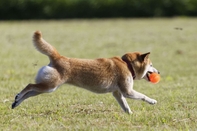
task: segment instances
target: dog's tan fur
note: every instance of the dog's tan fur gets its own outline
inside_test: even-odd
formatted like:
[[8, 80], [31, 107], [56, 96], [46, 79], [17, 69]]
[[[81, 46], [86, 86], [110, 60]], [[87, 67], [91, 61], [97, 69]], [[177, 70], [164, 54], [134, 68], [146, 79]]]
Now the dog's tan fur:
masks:
[[32, 96], [38, 95], [42, 93], [52, 92], [62, 84], [66, 83], [81, 87], [96, 93], [102, 93], [113, 92], [113, 95], [116, 99], [124, 111], [128, 113], [132, 113], [130, 109], [125, 98], [129, 98], [143, 100], [151, 104], [155, 104], [158, 102], [155, 100], [150, 98], [145, 95], [138, 92], [133, 89], [133, 79], [139, 80], [143, 78], [147, 80], [151, 72], [158, 72], [154, 67], [153, 69], [152, 64], [149, 58], [149, 53], [142, 54], [138, 52], [124, 54], [122, 57], [103, 58], [91, 60], [92, 59], [84, 59], [70, 58], [62, 56], [57, 52], [57, 50], [48, 43], [42, 38], [41, 32], [35, 31], [33, 38], [33, 42], [38, 51], [48, 56], [50, 60], [50, 64], [41, 68], [38, 73], [36, 79], [36, 84], [29, 84], [15, 97], [15, 101], [12, 105], [12, 108], [14, 108], [20, 104], [24, 100]]

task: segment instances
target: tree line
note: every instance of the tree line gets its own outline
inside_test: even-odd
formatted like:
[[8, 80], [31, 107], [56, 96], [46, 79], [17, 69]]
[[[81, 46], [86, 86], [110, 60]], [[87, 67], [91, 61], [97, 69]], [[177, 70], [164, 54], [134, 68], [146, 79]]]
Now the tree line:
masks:
[[55, 19], [78, 18], [105, 18], [126, 17], [162, 17], [185, 16], [197, 16], [197, 0], [0, 0], [0, 20], [10, 20], [33, 19]]

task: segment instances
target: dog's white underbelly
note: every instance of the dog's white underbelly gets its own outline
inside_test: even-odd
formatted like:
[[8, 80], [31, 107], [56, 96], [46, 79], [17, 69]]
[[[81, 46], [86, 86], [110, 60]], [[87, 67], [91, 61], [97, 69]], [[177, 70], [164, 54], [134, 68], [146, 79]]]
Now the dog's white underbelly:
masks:
[[111, 83], [111, 85], [104, 83], [100, 85], [95, 85], [95, 86], [80, 84], [78, 83], [77, 85], [73, 84], [76, 86], [81, 88], [86, 89], [92, 92], [97, 93], [106, 93], [115, 91], [119, 88], [118, 87], [117, 85], [112, 85]]

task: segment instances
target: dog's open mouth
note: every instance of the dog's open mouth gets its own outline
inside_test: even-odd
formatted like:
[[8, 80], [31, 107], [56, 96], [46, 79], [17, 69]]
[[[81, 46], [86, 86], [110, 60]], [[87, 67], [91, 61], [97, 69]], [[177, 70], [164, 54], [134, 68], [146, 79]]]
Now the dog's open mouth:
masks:
[[148, 81], [150, 81], [150, 76], [149, 78], [150, 74], [154, 73], [149, 71], [148, 71], [146, 74]]

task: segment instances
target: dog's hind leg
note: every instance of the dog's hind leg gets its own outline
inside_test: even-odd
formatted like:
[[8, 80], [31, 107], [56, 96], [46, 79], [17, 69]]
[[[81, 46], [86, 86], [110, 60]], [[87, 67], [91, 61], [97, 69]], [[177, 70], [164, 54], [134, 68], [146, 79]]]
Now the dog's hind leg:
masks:
[[114, 91], [113, 93], [113, 97], [114, 96], [121, 107], [126, 113], [131, 114], [132, 114], [132, 111], [131, 111], [129, 106], [124, 96], [117, 90], [118, 91]]
[[28, 98], [32, 96], [34, 96], [38, 95], [42, 93], [45, 93], [54, 91], [57, 87], [55, 87], [49, 86], [45, 84], [40, 83], [38, 84], [28, 84], [20, 93], [16, 95], [14, 103], [12, 105], [12, 109], [13, 109], [17, 106], [23, 101]]
[[15, 99], [15, 101], [12, 105], [12, 109], [14, 109], [16, 107], [22, 102], [26, 99], [30, 97], [31, 97], [41, 94], [40, 92], [33, 91], [29, 91], [29, 92], [25, 94], [22, 98], [17, 101]]

